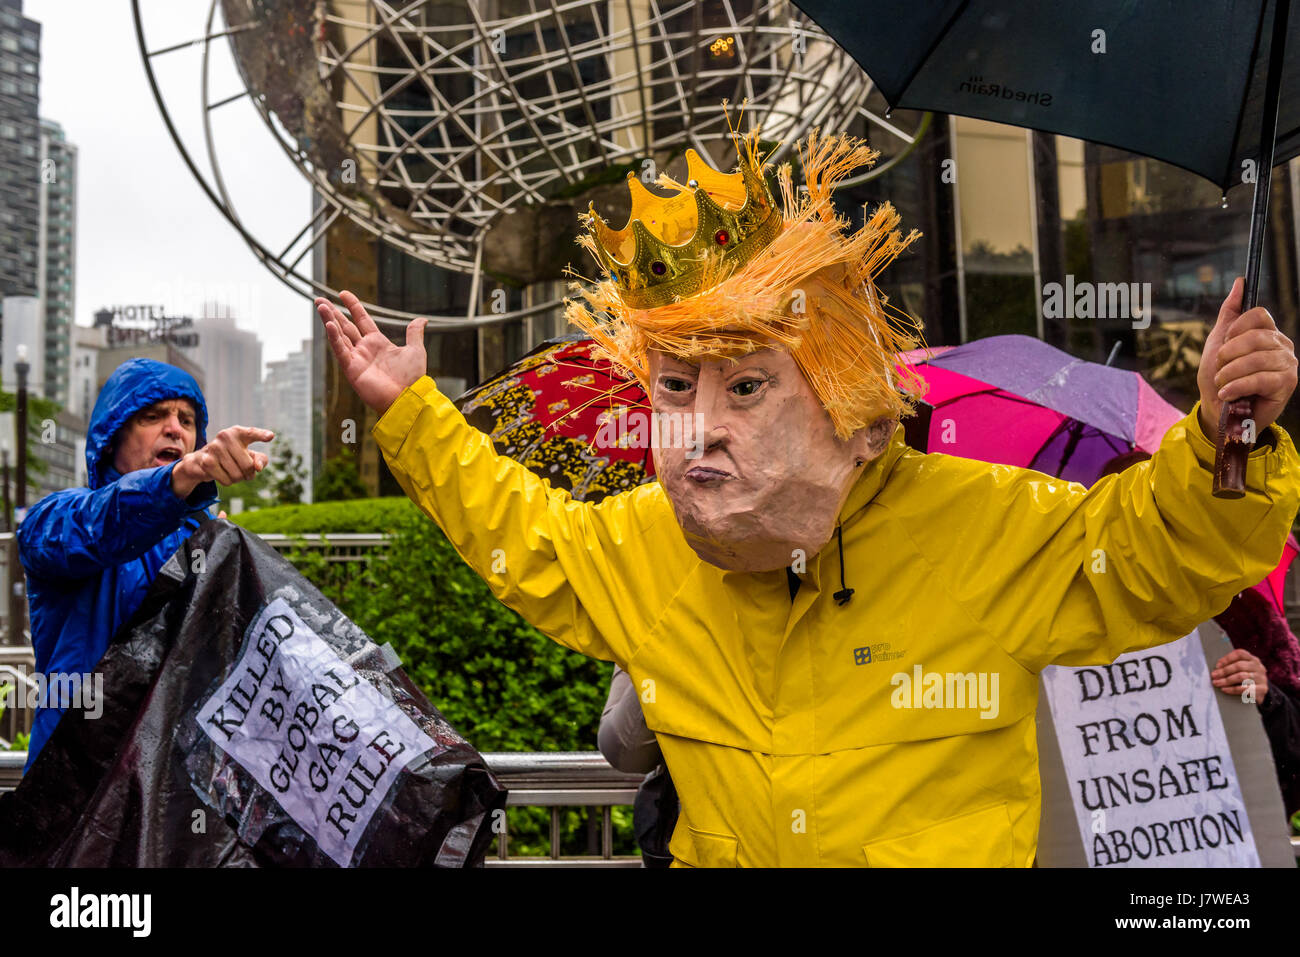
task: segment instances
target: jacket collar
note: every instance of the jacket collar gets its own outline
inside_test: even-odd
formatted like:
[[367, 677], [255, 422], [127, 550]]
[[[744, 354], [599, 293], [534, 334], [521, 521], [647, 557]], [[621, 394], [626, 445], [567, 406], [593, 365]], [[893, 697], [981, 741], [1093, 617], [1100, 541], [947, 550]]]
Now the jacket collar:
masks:
[[839, 514], [839, 522], [843, 524], [872, 501], [888, 479], [898, 460], [908, 449], [904, 439], [904, 430], [900, 423], [893, 433], [889, 443], [884, 451], [864, 467], [863, 471], [852, 488]]

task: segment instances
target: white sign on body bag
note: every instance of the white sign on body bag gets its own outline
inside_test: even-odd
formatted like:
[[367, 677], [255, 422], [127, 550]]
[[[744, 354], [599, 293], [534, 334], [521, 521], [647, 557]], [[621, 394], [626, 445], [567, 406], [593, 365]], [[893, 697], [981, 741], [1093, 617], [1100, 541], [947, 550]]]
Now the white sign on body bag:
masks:
[[251, 627], [240, 658], [222, 684], [197, 713], [198, 724], [217, 746], [255, 778], [336, 863], [347, 867], [366, 828], [404, 767], [436, 744], [393, 703], [362, 678], [307, 626], [282, 597], [268, 603]]
[[1050, 666], [1042, 673], [1087, 864], [1094, 867], [1260, 867], [1260, 861], [1215, 694], [1198, 631], [1177, 641], [1120, 657], [1110, 665], [1077, 668]]

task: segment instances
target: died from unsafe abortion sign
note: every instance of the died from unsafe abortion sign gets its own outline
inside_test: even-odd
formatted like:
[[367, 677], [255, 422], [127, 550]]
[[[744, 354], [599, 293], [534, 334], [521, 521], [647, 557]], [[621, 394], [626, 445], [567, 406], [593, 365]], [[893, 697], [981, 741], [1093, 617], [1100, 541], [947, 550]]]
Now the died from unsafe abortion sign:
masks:
[[1042, 675], [1088, 864], [1094, 867], [1259, 867], [1260, 862], [1198, 632], [1154, 649], [1123, 655], [1110, 665], [1091, 667], [1048, 667]]
[[226, 754], [272, 795], [285, 811], [339, 866], [348, 866], [369, 823], [406, 765], [437, 745], [390, 700], [378, 692], [306, 625], [282, 597], [270, 602], [250, 627], [240, 657], [223, 683], [201, 707], [196, 718], [202, 731]]

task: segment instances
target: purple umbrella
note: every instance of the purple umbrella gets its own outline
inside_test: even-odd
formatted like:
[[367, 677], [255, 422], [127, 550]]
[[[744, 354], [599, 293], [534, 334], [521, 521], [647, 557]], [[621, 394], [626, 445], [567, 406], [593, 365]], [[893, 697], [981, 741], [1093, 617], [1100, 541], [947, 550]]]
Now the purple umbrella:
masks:
[[[927, 451], [963, 453], [960, 447], [946, 448], [940, 436], [947, 416], [957, 416], [987, 432], [992, 427], [1005, 437], [1005, 454], [995, 459], [1009, 464], [1023, 464], [1065, 479], [1092, 484], [1112, 457], [1135, 448], [1151, 453], [1158, 448], [1164, 433], [1185, 415], [1160, 397], [1139, 374], [1078, 359], [1037, 339], [1019, 334], [980, 339], [961, 346], [932, 351], [916, 350], [903, 357], [932, 383], [925, 411], [930, 421], [908, 428], [909, 439], [917, 436]], [[1027, 410], [1034, 405], [1053, 411], [1062, 418], [1044, 434], [1042, 422]], [[974, 457], [994, 460], [987, 451]]]

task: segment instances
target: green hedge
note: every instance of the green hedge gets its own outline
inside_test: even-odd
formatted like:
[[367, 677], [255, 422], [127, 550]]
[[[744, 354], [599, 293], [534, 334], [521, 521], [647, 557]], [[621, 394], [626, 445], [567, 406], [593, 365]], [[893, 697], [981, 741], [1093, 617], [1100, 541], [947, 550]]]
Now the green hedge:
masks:
[[413, 503], [404, 497], [325, 502], [311, 505], [286, 505], [233, 514], [229, 520], [252, 532], [263, 534], [278, 534], [295, 535], [336, 532], [369, 533], [387, 533], [393, 530], [404, 516], [421, 514]]
[[[393, 537], [383, 559], [372, 558], [364, 569], [340, 579], [341, 563], [329, 563], [311, 549], [294, 550], [288, 558], [378, 644], [392, 643], [407, 673], [453, 725], [480, 751], [518, 751], [595, 750], [600, 716], [608, 689], [611, 665], [570, 652], [550, 640], [494, 598], [483, 581], [463, 562], [433, 522], [403, 497], [278, 507], [237, 515], [233, 520], [253, 532], [299, 534], [362, 531], [390, 533]], [[549, 814], [541, 809], [510, 808], [509, 815], [512, 853], [546, 853]], [[583, 853], [589, 824], [576, 809], [563, 815], [564, 853]], [[616, 853], [635, 853], [629, 809], [615, 809]]]

